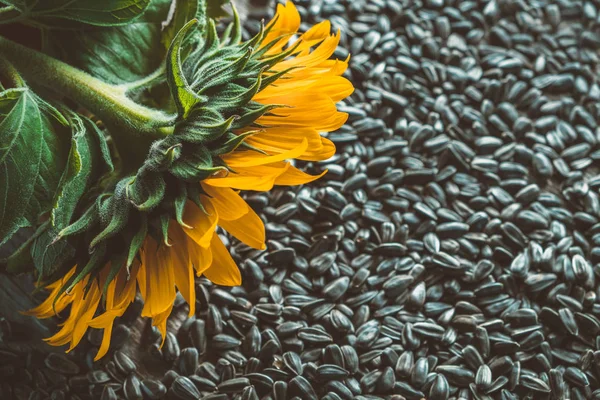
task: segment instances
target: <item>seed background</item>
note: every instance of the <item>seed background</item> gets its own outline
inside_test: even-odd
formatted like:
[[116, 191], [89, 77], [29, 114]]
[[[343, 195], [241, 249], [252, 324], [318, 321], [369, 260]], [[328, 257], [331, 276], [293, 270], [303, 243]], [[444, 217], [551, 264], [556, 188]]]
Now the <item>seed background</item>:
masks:
[[[191, 399], [276, 399], [443, 399], [600, 398], [600, 376], [598, 278], [600, 255], [600, 153], [598, 64], [600, 3], [589, 1], [328, 0], [295, 2], [307, 26], [326, 18], [343, 31], [337, 58], [351, 57], [348, 75], [357, 91], [339, 107], [350, 114], [347, 125], [328, 136], [338, 147], [337, 155], [325, 163], [304, 165], [312, 172], [330, 171], [323, 179], [301, 188], [278, 189], [266, 194], [247, 194], [246, 199], [267, 223], [268, 251], [258, 252], [231, 242], [231, 250], [243, 273], [243, 287], [219, 289], [203, 279], [197, 281], [197, 318], [185, 320], [186, 306], [182, 299], [169, 323], [170, 331], [161, 350], [158, 334], [136, 316], [136, 306], [129, 310], [113, 333], [113, 353], [104, 363], [90, 364], [101, 335], [88, 334], [87, 343], [66, 356], [36, 344], [44, 329], [25, 320], [1, 320], [0, 399], [116, 399], [158, 398]], [[262, 7], [249, 7], [248, 35], [257, 31]], [[22, 293], [15, 297], [4, 283], [3, 301], [29, 301]], [[10, 290], [19, 290], [27, 284], [19, 281]]]

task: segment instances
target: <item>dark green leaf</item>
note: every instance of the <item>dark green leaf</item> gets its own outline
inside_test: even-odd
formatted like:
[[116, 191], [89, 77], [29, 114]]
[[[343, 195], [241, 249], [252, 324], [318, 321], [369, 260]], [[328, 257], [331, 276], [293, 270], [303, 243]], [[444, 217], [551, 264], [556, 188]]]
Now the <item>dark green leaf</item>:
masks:
[[24, 18], [31, 19], [48, 26], [64, 27], [64, 19], [95, 25], [104, 26], [124, 25], [141, 15], [149, 5], [150, 0], [0, 0], [2, 4], [14, 7], [14, 11], [7, 12], [0, 18], [0, 22], [11, 22], [11, 19], [20, 19]]
[[63, 128], [48, 111], [48, 105], [43, 102], [33, 93], [27, 89], [12, 89], [0, 93], [0, 243], [6, 241], [18, 228], [37, 224], [37, 217], [50, 209], [68, 157], [69, 139]]
[[64, 239], [54, 242], [54, 240], [57, 235], [57, 231], [51, 228], [44, 232], [37, 238], [34, 241], [31, 248], [31, 256], [35, 268], [39, 277], [45, 277], [63, 268], [71, 267], [70, 263], [75, 255], [75, 249]]
[[47, 228], [49, 224], [48, 223], [44, 223], [35, 231], [28, 229], [21, 230], [9, 241], [3, 246], [3, 250], [8, 249], [7, 257], [3, 259], [0, 259], [0, 266], [6, 269], [6, 271], [12, 274], [24, 273], [32, 270], [34, 265], [31, 253], [31, 249], [34, 242]]
[[159, 68], [164, 60], [166, 52], [163, 42], [161, 30], [164, 22], [168, 17], [171, 0], [153, 0], [150, 6], [142, 16], [134, 21], [124, 26], [70, 31], [48, 31], [48, 40], [55, 47], [50, 50], [65, 61], [109, 83], [118, 84], [130, 83], [143, 79]]

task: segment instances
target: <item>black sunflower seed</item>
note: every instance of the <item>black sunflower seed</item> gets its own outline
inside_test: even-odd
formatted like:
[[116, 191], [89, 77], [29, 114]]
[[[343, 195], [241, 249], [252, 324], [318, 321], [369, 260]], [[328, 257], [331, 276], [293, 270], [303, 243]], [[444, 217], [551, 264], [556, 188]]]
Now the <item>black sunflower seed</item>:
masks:
[[192, 381], [185, 377], [180, 376], [175, 379], [170, 387], [169, 392], [176, 398], [184, 400], [190, 399], [196, 399], [200, 397], [200, 393], [192, 382]]
[[548, 393], [550, 392], [550, 388], [548, 384], [542, 380], [534, 376], [530, 375], [522, 375], [520, 378], [520, 385], [528, 389], [532, 390], [536, 392]]

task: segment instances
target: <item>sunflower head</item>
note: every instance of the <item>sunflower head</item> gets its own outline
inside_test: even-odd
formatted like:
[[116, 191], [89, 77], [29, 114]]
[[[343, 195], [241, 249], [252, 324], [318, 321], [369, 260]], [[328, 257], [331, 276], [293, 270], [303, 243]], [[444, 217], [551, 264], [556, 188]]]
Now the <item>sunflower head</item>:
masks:
[[330, 24], [327, 20], [296, 36], [301, 17], [292, 3], [279, 5], [274, 19], [249, 41], [242, 42], [238, 15], [220, 38], [213, 20], [208, 20], [200, 35], [198, 21], [192, 20], [176, 35], [168, 51], [166, 77], [177, 117], [171, 134], [153, 143], [144, 162], [135, 173], [119, 178], [91, 202], [77, 220], [57, 234], [55, 241], [77, 249], [74, 257], [50, 268], [51, 273], [39, 277], [51, 292], [47, 300], [30, 313], [41, 318], [50, 317], [70, 306], [70, 315], [60, 331], [48, 340], [50, 344], [75, 346], [89, 327], [104, 329], [104, 337], [97, 359], [107, 352], [114, 319], [122, 315], [138, 293], [144, 301], [142, 316], [150, 317], [163, 334], [178, 290], [190, 305], [190, 316], [195, 313], [194, 275], [204, 275], [216, 284], [237, 285], [241, 283], [240, 273], [216, 231], [220, 228], [251, 247], [265, 250], [265, 233], [262, 221], [240, 196], [238, 190], [266, 191], [277, 185], [300, 185], [319, 178], [300, 171], [286, 159], [316, 161], [330, 158], [336, 152], [333, 144], [319, 134], [337, 129], [346, 121], [347, 115], [336, 110], [336, 103], [353, 92], [352, 84], [341, 76], [347, 67], [347, 60], [330, 60], [339, 40], [339, 33], [332, 35]]

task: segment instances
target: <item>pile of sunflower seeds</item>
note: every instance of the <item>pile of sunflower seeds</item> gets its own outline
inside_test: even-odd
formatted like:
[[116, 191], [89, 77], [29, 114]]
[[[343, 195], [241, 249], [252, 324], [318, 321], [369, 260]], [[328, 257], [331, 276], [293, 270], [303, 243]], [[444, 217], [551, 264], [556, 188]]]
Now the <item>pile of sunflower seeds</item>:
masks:
[[328, 136], [338, 146], [338, 154], [328, 162], [306, 165], [313, 172], [329, 169], [325, 178], [301, 188], [278, 189], [268, 194], [248, 194], [247, 199], [267, 223], [268, 251], [254, 251], [234, 242], [230, 247], [243, 272], [243, 287], [221, 288], [201, 278], [197, 283], [197, 314], [169, 333], [161, 350], [159, 333], [147, 326], [140, 343], [143, 356], [134, 361], [119, 349], [127, 340], [141, 305], [136, 303], [116, 328], [108, 362], [91, 364], [100, 339], [94, 332], [73, 355], [31, 353], [25, 358], [10, 350], [0, 351], [1, 398], [32, 399], [269, 399], [394, 399], [600, 399], [600, 302], [597, 282], [600, 272], [600, 88], [598, 77], [600, 38], [600, 1], [567, 0], [318, 0], [295, 2], [307, 26], [328, 18], [343, 33], [336, 57], [352, 55], [348, 75], [357, 91], [339, 107], [350, 115], [347, 125]]

